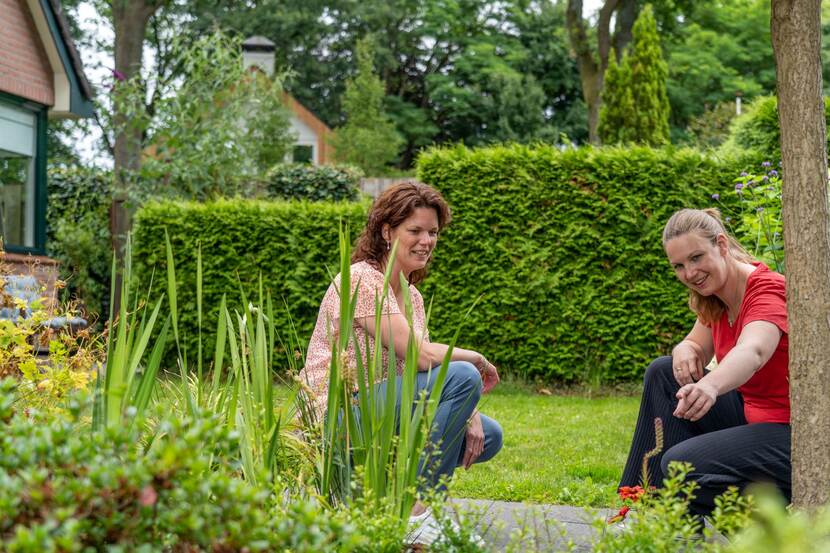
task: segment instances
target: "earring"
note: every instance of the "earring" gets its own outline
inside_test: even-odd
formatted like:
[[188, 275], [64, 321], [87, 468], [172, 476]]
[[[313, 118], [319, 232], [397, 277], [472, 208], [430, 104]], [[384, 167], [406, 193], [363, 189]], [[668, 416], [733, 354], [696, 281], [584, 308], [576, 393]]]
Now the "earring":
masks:
[[387, 251], [391, 250], [391, 243], [387, 241]]

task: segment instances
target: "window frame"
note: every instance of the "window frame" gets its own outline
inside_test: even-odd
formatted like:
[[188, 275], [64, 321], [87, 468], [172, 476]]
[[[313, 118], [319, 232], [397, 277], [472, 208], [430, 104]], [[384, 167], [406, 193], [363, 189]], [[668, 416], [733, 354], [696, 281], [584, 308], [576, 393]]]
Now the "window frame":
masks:
[[35, 190], [34, 199], [34, 246], [30, 247], [26, 246], [4, 244], [5, 251], [9, 253], [40, 255], [46, 255], [46, 219], [48, 195], [47, 182], [47, 144], [48, 106], [43, 105], [5, 92], [0, 91], [0, 102], [32, 112], [35, 116], [36, 124], [36, 134], [34, 164], [34, 186]]

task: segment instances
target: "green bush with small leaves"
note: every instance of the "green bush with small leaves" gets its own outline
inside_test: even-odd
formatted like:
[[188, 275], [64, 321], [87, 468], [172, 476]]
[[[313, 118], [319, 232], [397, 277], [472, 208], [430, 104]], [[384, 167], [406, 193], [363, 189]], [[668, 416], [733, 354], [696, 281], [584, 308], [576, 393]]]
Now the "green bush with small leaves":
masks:
[[[480, 351], [507, 372], [543, 379], [593, 382], [640, 378], [650, 359], [667, 352], [690, 328], [695, 318], [686, 305], [687, 294], [668, 264], [660, 242], [663, 225], [675, 210], [685, 207], [707, 207], [713, 204], [712, 194], [730, 187], [741, 168], [755, 166], [758, 160], [716, 160], [690, 149], [611, 148], [558, 151], [555, 147], [513, 145], [471, 150], [461, 146], [429, 150], [418, 159], [418, 178], [440, 190], [453, 210], [453, 223], [441, 234], [430, 274], [421, 287], [426, 298], [435, 297], [430, 324], [432, 338], [445, 341], [468, 305], [482, 297], [464, 325], [459, 345]], [[738, 201], [722, 193], [721, 204]]]
[[[779, 119], [777, 105], [777, 96], [762, 96], [754, 100], [746, 109], [743, 114], [737, 117], [732, 124], [729, 138], [721, 149], [726, 153], [737, 149], [754, 150], [760, 153], [767, 160], [781, 160]], [[825, 116], [826, 120], [830, 112], [830, 97], [824, 97]], [[830, 140], [827, 147], [830, 152]], [[830, 118], [826, 121], [830, 126]]]
[[83, 416], [89, 404], [74, 397], [69, 418], [42, 415], [19, 407], [15, 381], [8, 379], [0, 383], [0, 550], [24, 553], [99, 551], [265, 551], [324, 552], [399, 551], [404, 530], [399, 521], [361, 509], [334, 511], [306, 498], [292, 496], [288, 502], [267, 485], [257, 488], [240, 478], [233, 452], [238, 438], [219, 417], [197, 412], [194, 417], [168, 417], [159, 423], [154, 441], [144, 443], [139, 420], [97, 434], [84, 427]]
[[271, 169], [266, 177], [265, 190], [268, 197], [283, 199], [296, 199], [316, 201], [354, 201], [358, 199], [360, 190], [359, 186], [362, 173], [359, 169], [349, 166], [316, 166], [304, 164], [278, 164]]

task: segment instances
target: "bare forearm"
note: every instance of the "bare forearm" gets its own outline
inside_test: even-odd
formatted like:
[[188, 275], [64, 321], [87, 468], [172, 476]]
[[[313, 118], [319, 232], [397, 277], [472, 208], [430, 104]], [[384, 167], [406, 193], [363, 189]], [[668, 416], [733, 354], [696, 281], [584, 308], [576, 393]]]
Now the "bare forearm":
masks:
[[718, 396], [735, 389], [747, 382], [762, 365], [764, 361], [761, 353], [755, 347], [738, 345], [725, 356], [716, 369], [708, 373], [702, 380], [714, 387], [717, 391]]
[[[419, 361], [419, 370], [427, 370], [440, 364], [446, 356], [449, 346], [444, 344], [427, 342], [421, 345], [421, 349]], [[475, 364], [479, 364], [482, 358], [481, 354], [471, 350], [467, 350], [462, 348], [454, 347], [451, 354], [450, 361], [466, 361]]]

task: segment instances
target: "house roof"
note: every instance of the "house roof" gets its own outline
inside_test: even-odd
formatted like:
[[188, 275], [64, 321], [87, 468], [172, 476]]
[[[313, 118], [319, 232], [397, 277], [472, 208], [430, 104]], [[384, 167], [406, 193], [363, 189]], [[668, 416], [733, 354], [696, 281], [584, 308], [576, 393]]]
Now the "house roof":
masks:
[[93, 113], [93, 90], [84, 73], [81, 61], [70, 34], [69, 26], [63, 14], [58, 0], [26, 0], [33, 17], [38, 33], [46, 51], [47, 57], [54, 73], [55, 103], [50, 110], [50, 115], [61, 117], [91, 117]]

